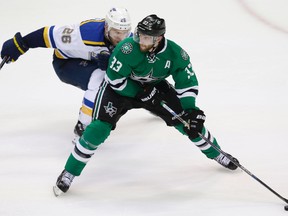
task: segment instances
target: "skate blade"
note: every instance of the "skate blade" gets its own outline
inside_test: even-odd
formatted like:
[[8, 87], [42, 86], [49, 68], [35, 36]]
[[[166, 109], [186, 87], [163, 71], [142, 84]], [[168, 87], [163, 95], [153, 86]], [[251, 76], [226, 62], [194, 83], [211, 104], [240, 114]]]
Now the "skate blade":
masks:
[[64, 192], [62, 191], [55, 185], [54, 187], [53, 185], [53, 190], [54, 194], [57, 198], [59, 196]]

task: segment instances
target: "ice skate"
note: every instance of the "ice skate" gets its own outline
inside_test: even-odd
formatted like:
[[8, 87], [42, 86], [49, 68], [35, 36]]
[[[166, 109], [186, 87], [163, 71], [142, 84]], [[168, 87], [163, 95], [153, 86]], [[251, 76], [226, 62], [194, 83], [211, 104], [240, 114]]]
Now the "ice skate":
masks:
[[[219, 155], [215, 158], [213, 159], [216, 161], [220, 164], [226, 168], [230, 169], [231, 170], [236, 170], [238, 167], [232, 162], [231, 161], [231, 160], [221, 153], [220, 155]], [[239, 163], [239, 161], [235, 158], [229, 154], [226, 155], [230, 156], [235, 162]]]
[[79, 121], [78, 121], [74, 128], [74, 139], [73, 137], [72, 143], [75, 145], [82, 135], [85, 129], [84, 130], [84, 125]]
[[64, 169], [58, 178], [55, 186], [53, 186], [53, 191], [56, 197], [62, 194], [63, 193], [67, 192], [75, 176], [65, 170]]

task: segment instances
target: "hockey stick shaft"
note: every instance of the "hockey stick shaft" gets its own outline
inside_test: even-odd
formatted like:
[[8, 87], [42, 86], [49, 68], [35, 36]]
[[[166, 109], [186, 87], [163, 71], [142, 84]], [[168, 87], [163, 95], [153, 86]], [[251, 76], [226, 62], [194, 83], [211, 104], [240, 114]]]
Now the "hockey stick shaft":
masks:
[[[278, 193], [261, 180], [253, 174], [238, 162], [233, 160], [233, 158], [231, 158], [231, 156], [226, 153], [219, 148], [203, 135], [200, 133], [198, 133], [199, 136], [209, 144], [210, 144], [212, 148], [214, 148], [217, 152], [221, 153], [237, 166], [262, 185], [270, 191], [275, 195], [286, 203], [288, 203], [288, 199], [285, 198]], [[162, 101], [161, 104], [164, 109], [165, 109], [182, 123], [185, 127], [189, 128], [189, 124], [183, 119], [178, 115], [168, 106]]]
[[9, 59], [7, 56], [4, 56], [0, 64], [0, 71], [4, 65]]

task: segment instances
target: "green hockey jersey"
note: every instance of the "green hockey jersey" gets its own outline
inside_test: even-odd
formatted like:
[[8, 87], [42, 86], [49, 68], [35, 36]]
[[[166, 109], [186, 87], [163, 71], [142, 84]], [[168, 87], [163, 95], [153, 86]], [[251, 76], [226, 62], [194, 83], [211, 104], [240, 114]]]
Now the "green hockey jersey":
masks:
[[118, 44], [111, 55], [105, 79], [116, 92], [123, 96], [134, 97], [141, 91], [143, 91], [143, 86], [147, 84], [155, 84], [168, 77], [171, 75], [174, 81], [174, 85], [177, 95], [181, 102], [183, 109], [188, 109], [195, 108], [195, 99], [198, 93], [198, 82], [195, 74], [193, 71], [189, 55], [178, 45], [174, 42], [163, 37], [164, 43], [164, 47], [152, 57], [149, 53], [144, 53], [140, 51], [139, 44], [132, 39], [134, 38], [127, 38]]

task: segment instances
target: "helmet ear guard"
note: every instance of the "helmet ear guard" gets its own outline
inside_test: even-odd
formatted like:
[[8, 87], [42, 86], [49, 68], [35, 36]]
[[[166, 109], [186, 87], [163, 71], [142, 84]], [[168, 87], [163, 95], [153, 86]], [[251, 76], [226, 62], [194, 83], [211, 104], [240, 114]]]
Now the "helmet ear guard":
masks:
[[108, 28], [108, 31], [112, 28], [119, 30], [124, 30], [131, 31], [131, 21], [130, 16], [127, 9], [125, 8], [121, 8], [113, 7], [115, 8], [111, 8], [106, 15], [105, 21]]

